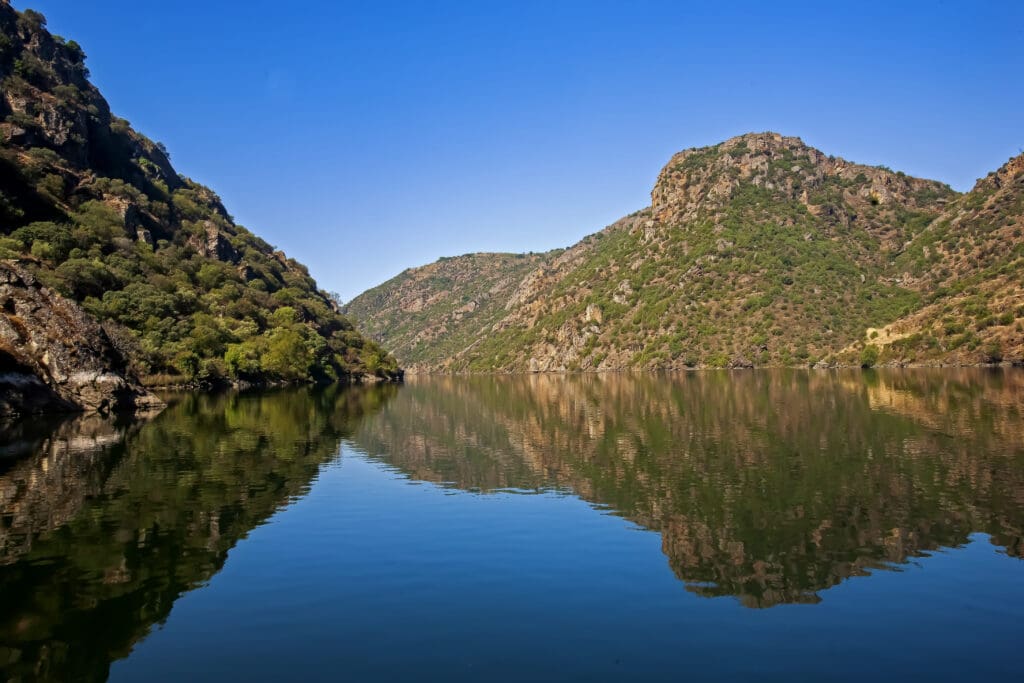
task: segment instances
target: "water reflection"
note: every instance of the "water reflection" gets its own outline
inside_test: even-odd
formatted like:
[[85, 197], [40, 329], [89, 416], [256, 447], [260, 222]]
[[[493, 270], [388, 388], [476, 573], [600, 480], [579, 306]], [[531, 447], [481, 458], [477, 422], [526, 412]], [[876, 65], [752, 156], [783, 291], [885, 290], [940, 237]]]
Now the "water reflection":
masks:
[[112, 660], [125, 656], [150, 627], [166, 618], [176, 598], [206, 581], [221, 568], [231, 547], [284, 504], [306, 491], [322, 465], [337, 455], [339, 443], [365, 415], [373, 413], [395, 394], [395, 386], [294, 391], [265, 395], [187, 396], [148, 423], [116, 423], [97, 417], [83, 417], [57, 424], [24, 424], [2, 439], [14, 453], [33, 450], [29, 458], [6, 459], [0, 478], [0, 667], [11, 680], [105, 680]]
[[[689, 590], [703, 596], [733, 596], [752, 608], [819, 600], [824, 590], [852, 576], [901, 563], [935, 548], [964, 545], [971, 533], [982, 532], [1006, 555], [1024, 556], [1024, 372], [946, 370], [868, 373], [762, 372], [636, 375], [422, 378], [405, 385], [278, 392], [264, 395], [186, 396], [150, 422], [112, 422], [96, 417], [20, 425], [0, 438], [0, 667], [9, 679], [106, 679], [110, 665], [166, 618], [180, 595], [205, 583], [224, 566], [229, 549], [288, 502], [304, 494], [344, 440], [413, 478], [473, 491], [562, 489], [658, 533], [670, 568]], [[321, 527], [331, 525], [341, 558], [356, 551], [372, 555], [392, 543], [366, 515], [388, 516], [382, 505], [398, 505], [400, 515], [417, 514], [415, 488], [395, 482], [385, 503], [362, 497], [345, 513], [343, 500], [307, 519], [307, 545], [322, 544]], [[464, 561], [447, 542], [454, 531], [440, 523], [420, 546], [439, 585]], [[464, 533], [501, 534], [501, 528], [473, 529], [474, 497], [451, 496], [459, 502], [443, 509], [465, 521]], [[340, 581], [332, 571], [311, 577], [304, 588], [272, 583], [271, 591], [322, 593], [320, 580]], [[326, 610], [300, 638], [310, 638], [334, 623], [337, 613]], [[374, 615], [357, 611], [358, 601], [345, 603], [355, 624]], [[363, 582], [378, 569], [348, 564]], [[397, 580], [392, 602], [402, 600], [410, 586]], [[542, 566], [548, 557], [520, 557], [524, 565]]]
[[901, 563], [932, 549], [965, 544], [971, 532], [986, 532], [1006, 553], [1020, 558], [1024, 552], [1024, 373], [1019, 371], [915, 370], [865, 373], [784, 372], [440, 378], [413, 380], [380, 414], [358, 427], [354, 439], [367, 451], [415, 478], [471, 490], [564, 488], [662, 534], [662, 548], [674, 573], [694, 592], [708, 596], [732, 595], [751, 607], [820, 600], [819, 593], [849, 577]]

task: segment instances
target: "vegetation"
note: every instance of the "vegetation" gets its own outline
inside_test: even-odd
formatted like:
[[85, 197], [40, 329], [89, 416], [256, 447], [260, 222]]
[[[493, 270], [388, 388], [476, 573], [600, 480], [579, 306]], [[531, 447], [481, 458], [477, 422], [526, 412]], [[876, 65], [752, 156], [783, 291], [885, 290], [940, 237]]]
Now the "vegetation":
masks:
[[134, 370], [150, 383], [233, 380], [258, 381], [331, 381], [367, 374], [391, 377], [398, 373], [397, 363], [380, 346], [361, 335], [329, 296], [319, 290], [305, 268], [233, 221], [214, 192], [174, 172], [165, 148], [134, 131], [127, 122], [111, 115], [106, 102], [87, 78], [82, 47], [46, 33], [43, 15], [29, 11], [19, 14], [6, 5], [0, 6], [0, 78], [3, 90], [0, 112], [9, 112], [0, 127], [0, 258], [19, 259], [44, 283], [80, 303], [107, 326], [109, 333], [134, 361]]
[[[440, 295], [450, 286], [424, 277], [401, 276], [354, 300], [350, 308], [383, 339], [420, 339], [415, 355], [417, 369], [484, 372], [642, 368], [806, 366], [822, 363], [858, 364], [868, 329], [881, 329], [928, 305], [935, 291], [917, 284], [935, 258], [906, 263], [918, 243], [932, 238], [930, 226], [958, 196], [943, 184], [824, 156], [796, 139], [767, 134], [747, 134], [712, 147], [678, 153], [662, 170], [652, 196], [655, 203], [521, 274], [502, 300], [489, 303], [488, 317], [474, 328], [447, 322], [454, 302]], [[934, 357], [944, 352], [928, 336], [894, 335], [879, 339], [876, 331], [872, 363], [904, 362], [901, 351], [916, 341]], [[457, 291], [488, 286], [500, 265], [497, 258], [478, 257], [460, 262]], [[429, 321], [407, 314], [396, 301], [431, 301]], [[1009, 318], [1005, 309], [979, 318], [978, 324], [992, 325]], [[395, 346], [402, 362], [413, 359], [411, 348]]]
[[354, 317], [367, 333], [401, 357], [404, 365], [413, 369], [456, 354], [490, 330], [505, 314], [505, 303], [525, 276], [555, 258], [562, 250], [538, 254], [471, 254], [445, 258], [422, 268], [410, 269], [359, 296], [345, 307], [345, 313]]
[[972, 191], [950, 203], [945, 213], [921, 231], [895, 261], [896, 268], [910, 275], [925, 294], [923, 306], [893, 323], [890, 327], [904, 336], [887, 346], [882, 358], [898, 362], [958, 359], [985, 363], [1024, 362], [1024, 309], [1021, 291], [1024, 283], [1024, 159], [1023, 155], [1009, 160], [1004, 166], [980, 180]]

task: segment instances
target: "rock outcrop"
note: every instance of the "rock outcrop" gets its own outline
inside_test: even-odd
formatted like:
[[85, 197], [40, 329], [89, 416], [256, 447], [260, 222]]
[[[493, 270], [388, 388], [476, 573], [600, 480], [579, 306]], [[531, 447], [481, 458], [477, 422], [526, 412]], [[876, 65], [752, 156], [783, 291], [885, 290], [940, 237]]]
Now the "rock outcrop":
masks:
[[160, 408], [163, 404], [159, 399], [142, 387], [128, 371], [128, 364], [99, 324], [76, 304], [40, 284], [32, 274], [12, 261], [0, 261], [0, 414], [13, 414], [80, 410], [104, 412]]

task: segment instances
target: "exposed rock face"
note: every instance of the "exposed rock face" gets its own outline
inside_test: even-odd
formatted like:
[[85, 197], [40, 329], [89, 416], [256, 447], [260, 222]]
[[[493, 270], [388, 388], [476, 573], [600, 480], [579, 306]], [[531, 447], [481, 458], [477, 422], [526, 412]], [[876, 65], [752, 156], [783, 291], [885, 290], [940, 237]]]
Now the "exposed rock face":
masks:
[[[910, 177], [884, 169], [853, 164], [811, 148], [798, 139], [770, 133], [752, 133], [710, 147], [686, 150], [674, 156], [660, 173], [652, 194], [651, 206], [626, 217], [547, 260], [525, 276], [508, 297], [503, 316], [460, 348], [426, 360], [435, 370], [514, 371], [614, 370], [631, 367], [652, 368], [694, 366], [739, 367], [792, 364], [826, 355], [857, 339], [885, 300], [904, 295], [882, 278], [888, 261], [909, 236], [907, 221], [928, 222], [955, 193], [940, 183]], [[372, 326], [388, 314], [370, 309], [360, 316]]]
[[869, 331], [864, 343], [875, 344], [888, 357], [898, 361], [908, 358], [933, 359], [952, 364], [998, 363], [1003, 362], [1024, 363], [1024, 175], [1024, 155], [1019, 155], [977, 182], [971, 191], [950, 204], [947, 210], [918, 235], [896, 259], [894, 268], [911, 287], [931, 294], [932, 300], [876, 331]]
[[[158, 182], [170, 190], [182, 187], [184, 182], [174, 170], [162, 147], [131, 131], [126, 122], [113, 116], [107, 102], [89, 80], [81, 48], [49, 33], [37, 15], [19, 14], [5, 2], [0, 2], [0, 31], [7, 39], [0, 53], [0, 73], [6, 74], [12, 61], [17, 79], [6, 78], [0, 93], [0, 118], [7, 117], [0, 124], [0, 138], [12, 146], [24, 149], [45, 148], [53, 150], [68, 162], [66, 171], [71, 177], [77, 169], [90, 168], [99, 176], [125, 177], [128, 182], [139, 187], [149, 187]], [[18, 200], [19, 190], [1, 181], [11, 200]], [[132, 159], [146, 159], [145, 167], [135, 166], [125, 162]], [[51, 96], [39, 97], [39, 91], [47, 92]]]
[[241, 255], [231, 243], [228, 236], [211, 221], [205, 221], [203, 225], [205, 233], [204, 237], [194, 236], [189, 239], [189, 244], [202, 256], [237, 265], [241, 259]]
[[0, 261], [0, 403], [0, 414], [82, 410], [106, 412], [160, 407], [163, 403], [127, 374], [127, 362], [116, 349], [101, 326], [76, 304], [41, 285], [29, 272], [10, 261]]
[[878, 237], [882, 250], [893, 251], [901, 247], [899, 226], [891, 212], [897, 209], [905, 211], [933, 211], [955, 195], [947, 187], [936, 181], [916, 178], [884, 168], [853, 163], [810, 147], [798, 138], [766, 132], [745, 134], [710, 147], [689, 149], [674, 155], [661, 171], [651, 194], [653, 219], [662, 225], [682, 225], [723, 210], [745, 184], [771, 192], [775, 201], [796, 201], [823, 223], [848, 228], [855, 224]]

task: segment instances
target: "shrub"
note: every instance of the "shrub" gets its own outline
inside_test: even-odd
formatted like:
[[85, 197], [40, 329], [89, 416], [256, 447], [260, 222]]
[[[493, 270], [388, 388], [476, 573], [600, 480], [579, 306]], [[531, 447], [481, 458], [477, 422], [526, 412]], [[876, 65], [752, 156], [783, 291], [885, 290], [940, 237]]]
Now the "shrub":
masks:
[[27, 9], [20, 13], [18, 20], [19, 28], [32, 31], [38, 31], [46, 27], [46, 17], [41, 13], [31, 9]]
[[997, 340], [993, 340], [984, 347], [983, 354], [985, 362], [992, 363], [1000, 363], [1003, 359], [1003, 353], [1001, 343]]

